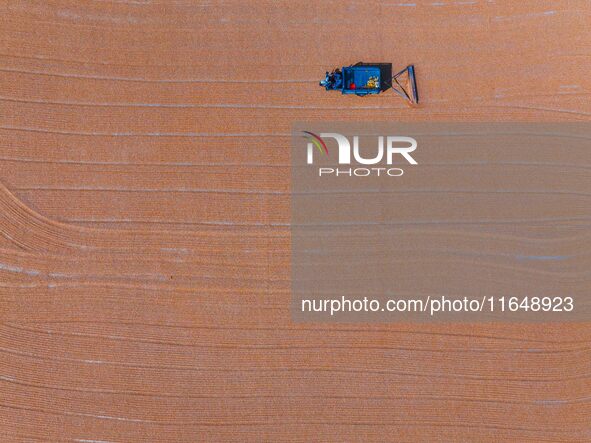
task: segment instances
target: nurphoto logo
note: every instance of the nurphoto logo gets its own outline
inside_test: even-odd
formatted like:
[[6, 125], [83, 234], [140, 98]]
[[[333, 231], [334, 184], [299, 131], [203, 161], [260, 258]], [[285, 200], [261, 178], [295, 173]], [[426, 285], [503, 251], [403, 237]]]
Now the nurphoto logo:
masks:
[[[356, 135], [352, 137], [352, 143], [348, 137], [336, 132], [329, 132], [317, 134], [307, 131], [303, 131], [304, 137], [307, 143], [307, 164], [311, 165], [315, 163], [315, 157], [320, 156], [324, 163], [333, 163], [338, 159], [338, 165], [345, 165], [358, 164], [373, 167], [353, 167], [345, 168], [335, 165], [318, 167], [318, 176], [339, 176], [360, 177], [372, 175], [398, 177], [403, 175], [404, 171], [398, 167], [391, 167], [397, 159], [403, 159], [411, 165], [418, 165], [417, 161], [411, 156], [411, 152], [415, 151], [417, 147], [417, 142], [414, 138], [405, 136], [375, 136], [377, 148], [373, 148], [371, 156], [366, 156], [370, 149], [363, 149], [364, 155], [360, 146], [360, 136]], [[327, 140], [335, 141], [337, 145], [336, 154], [334, 149], [329, 150]]]

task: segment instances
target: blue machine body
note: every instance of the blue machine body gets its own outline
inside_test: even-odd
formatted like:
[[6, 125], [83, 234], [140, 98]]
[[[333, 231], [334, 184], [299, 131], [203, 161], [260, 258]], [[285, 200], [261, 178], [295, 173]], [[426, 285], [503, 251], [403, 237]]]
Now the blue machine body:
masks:
[[[350, 66], [342, 68], [343, 80], [343, 86], [341, 90], [343, 94], [354, 94], [359, 95], [374, 94], [378, 94], [382, 91], [380, 87], [381, 81], [381, 77], [380, 68], [376, 66]], [[377, 78], [377, 82], [375, 82], [375, 87], [365, 87], [371, 78]]]
[[340, 90], [342, 94], [352, 94], [361, 96], [372, 94], [378, 94], [390, 87], [391, 77], [391, 64], [381, 64], [363, 63], [361, 62], [354, 65], [342, 67], [342, 69], [336, 69], [330, 73], [326, 72], [326, 78], [319, 83], [327, 90]]

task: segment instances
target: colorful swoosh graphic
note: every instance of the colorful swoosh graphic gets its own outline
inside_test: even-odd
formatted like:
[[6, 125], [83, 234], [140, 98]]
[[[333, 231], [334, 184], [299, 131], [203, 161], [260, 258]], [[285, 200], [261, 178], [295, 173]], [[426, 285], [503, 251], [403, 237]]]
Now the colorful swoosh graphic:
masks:
[[309, 136], [305, 137], [310, 141], [318, 148], [320, 152], [326, 154], [324, 155], [328, 156], [328, 151], [327, 147], [325, 143], [320, 136], [308, 131], [301, 131]]

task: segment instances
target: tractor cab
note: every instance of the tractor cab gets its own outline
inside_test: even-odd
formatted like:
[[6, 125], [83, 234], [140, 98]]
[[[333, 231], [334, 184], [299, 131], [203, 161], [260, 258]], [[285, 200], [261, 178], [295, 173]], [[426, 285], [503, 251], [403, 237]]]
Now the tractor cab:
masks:
[[342, 71], [338, 68], [330, 72], [326, 71], [325, 79], [319, 82], [320, 86], [324, 86], [326, 90], [333, 90], [342, 89], [343, 79]]

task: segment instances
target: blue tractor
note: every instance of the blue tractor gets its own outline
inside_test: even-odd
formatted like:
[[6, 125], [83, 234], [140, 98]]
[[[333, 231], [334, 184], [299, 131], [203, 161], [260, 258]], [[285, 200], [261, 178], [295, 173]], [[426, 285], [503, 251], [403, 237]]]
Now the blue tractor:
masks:
[[[342, 94], [353, 94], [359, 96], [365, 96], [374, 94], [378, 94], [391, 88], [395, 92], [412, 104], [418, 104], [419, 99], [416, 82], [414, 65], [410, 65], [396, 74], [392, 76], [392, 65], [385, 63], [367, 63], [359, 62], [358, 64], [335, 69], [331, 72], [327, 72], [324, 80], [320, 81], [320, 86], [324, 86], [326, 90], [340, 90]], [[401, 79], [407, 75], [406, 87], [401, 83]]]

